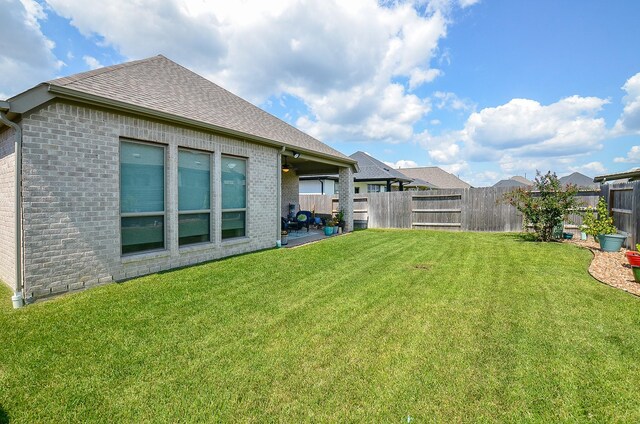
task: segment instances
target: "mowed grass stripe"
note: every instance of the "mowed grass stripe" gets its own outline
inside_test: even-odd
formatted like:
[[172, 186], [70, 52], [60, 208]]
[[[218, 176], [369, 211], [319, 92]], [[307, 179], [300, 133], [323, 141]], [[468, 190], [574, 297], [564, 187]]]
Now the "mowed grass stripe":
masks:
[[517, 235], [394, 230], [367, 230], [301, 248], [263, 251], [93, 289], [12, 311], [7, 300], [0, 311], [0, 406], [12, 421], [290, 421], [405, 421], [409, 415], [417, 421], [638, 421], [640, 414], [635, 398], [640, 385], [637, 359], [640, 352], [639, 300], [602, 285], [587, 275], [590, 253], [565, 244], [528, 243]]

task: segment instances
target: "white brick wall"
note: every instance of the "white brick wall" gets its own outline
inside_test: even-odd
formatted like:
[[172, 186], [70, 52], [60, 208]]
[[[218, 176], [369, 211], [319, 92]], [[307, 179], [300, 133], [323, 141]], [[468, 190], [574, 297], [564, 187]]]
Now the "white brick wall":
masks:
[[296, 204], [295, 212], [299, 211], [299, 178], [295, 171], [292, 169], [288, 172], [281, 172], [282, 176], [281, 179], [282, 189], [281, 212], [281, 217], [287, 217], [289, 210], [289, 204]]
[[353, 230], [353, 220], [354, 216], [353, 214], [354, 182], [352, 169], [344, 167], [339, 169], [339, 208], [344, 211], [345, 232], [349, 232]]
[[5, 128], [0, 134], [0, 280], [6, 284], [13, 288], [15, 284], [15, 147], [14, 130]]
[[[278, 150], [269, 147], [208, 133], [86, 107], [57, 102], [24, 116], [22, 122], [24, 134], [23, 145], [25, 276], [26, 294], [38, 297], [146, 274], [177, 267], [274, 246], [279, 222], [277, 206]], [[121, 257], [120, 252], [119, 195], [119, 146], [121, 137], [166, 144], [166, 251]], [[177, 152], [179, 146], [214, 152], [213, 186], [214, 224], [213, 243], [177, 248]], [[219, 240], [220, 228], [219, 200], [220, 186], [220, 154], [248, 157], [248, 173], [247, 238], [223, 242]]]

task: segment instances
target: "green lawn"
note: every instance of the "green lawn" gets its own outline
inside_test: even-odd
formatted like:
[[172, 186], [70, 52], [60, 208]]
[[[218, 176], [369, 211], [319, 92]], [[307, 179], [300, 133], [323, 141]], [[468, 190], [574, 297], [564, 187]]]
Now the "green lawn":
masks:
[[101, 287], [12, 311], [7, 288], [0, 289], [0, 422], [128, 421], [133, 422], [221, 421], [242, 422], [358, 421], [373, 422], [410, 422], [499, 421], [640, 421], [640, 299], [600, 284], [586, 274], [591, 254], [570, 245], [532, 243], [512, 234], [497, 234], [367, 230], [297, 249], [265, 251]]

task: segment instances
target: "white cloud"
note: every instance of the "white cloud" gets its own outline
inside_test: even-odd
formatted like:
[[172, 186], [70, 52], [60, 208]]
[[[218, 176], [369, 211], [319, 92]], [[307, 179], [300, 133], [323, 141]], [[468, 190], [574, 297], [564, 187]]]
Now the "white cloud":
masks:
[[606, 167], [600, 162], [596, 161], [576, 166], [569, 167], [570, 172], [579, 172], [589, 176], [606, 173], [607, 171]]
[[624, 107], [622, 114], [616, 123], [614, 130], [617, 133], [640, 133], [640, 73], [637, 73], [626, 81], [622, 88], [627, 93], [623, 99]]
[[351, 1], [247, 0], [242, 2], [169, 0], [111, 1], [99, 8], [87, 6], [86, 0], [46, 0], [51, 7], [87, 36], [95, 35], [126, 57], [134, 59], [161, 53], [198, 72], [236, 93], [257, 103], [262, 102], [269, 97], [287, 93], [300, 99], [307, 108], [296, 124], [321, 139], [402, 141], [412, 139], [414, 126], [430, 109], [429, 101], [413, 95], [410, 91], [437, 78], [443, 72], [430, 66], [437, 53], [439, 40], [445, 37], [450, 22], [447, 14], [452, 6], [467, 7], [472, 1], [441, 0], [428, 5], [425, 13], [423, 0], [379, 3], [375, 0], [355, 0]]
[[38, 83], [52, 78], [63, 63], [57, 60], [52, 51], [54, 43], [44, 36], [39, 25], [39, 20], [45, 19], [46, 15], [41, 5], [33, 0], [0, 0], [0, 52], [0, 68], [3, 76], [0, 80], [0, 92], [8, 93], [14, 95]]
[[83, 60], [88, 67], [93, 70], [93, 69], [100, 68], [104, 66], [95, 58], [91, 56], [85, 55], [84, 54], [83, 59]]
[[574, 155], [588, 152], [601, 147], [600, 143], [608, 135], [604, 119], [595, 116], [609, 100], [599, 98], [572, 96], [546, 106], [530, 99], [514, 99], [503, 105], [492, 108], [486, 108], [478, 112], [472, 113], [468, 119], [462, 134], [469, 147], [481, 150], [486, 149], [496, 151], [509, 151], [514, 154], [523, 155], [551, 156]]
[[446, 92], [438, 91], [433, 94], [434, 100], [435, 98], [434, 105], [439, 109], [445, 109], [459, 111], [466, 111], [475, 109], [475, 105], [470, 100], [466, 99], [462, 99], [455, 94], [451, 92]]
[[395, 163], [386, 161], [383, 161], [385, 164], [395, 169], [410, 168], [417, 167], [418, 165], [415, 161], [411, 160], [400, 160], [396, 162]]
[[640, 145], [638, 146], [632, 146], [630, 150], [627, 153], [626, 157], [618, 157], [614, 158], [614, 162], [619, 163], [633, 163], [640, 164]]

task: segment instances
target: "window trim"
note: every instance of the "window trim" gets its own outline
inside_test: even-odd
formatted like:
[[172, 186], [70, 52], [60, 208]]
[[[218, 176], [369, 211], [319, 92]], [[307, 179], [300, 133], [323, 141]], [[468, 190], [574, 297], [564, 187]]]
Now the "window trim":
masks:
[[[223, 244], [233, 240], [241, 240], [248, 237], [248, 204], [249, 197], [248, 193], [249, 177], [249, 159], [246, 157], [227, 154], [221, 154], [220, 165], [220, 185], [221, 183], [220, 192], [220, 239]], [[242, 160], [245, 162], [245, 208], [230, 208], [226, 209], [222, 207], [223, 199], [224, 185], [222, 180], [223, 166], [223, 162], [224, 158], [228, 158]], [[232, 213], [235, 212], [244, 212], [244, 235], [224, 238], [222, 225], [223, 221], [222, 217], [224, 213]]]
[[[118, 232], [120, 256], [124, 258], [135, 256], [168, 251], [167, 238], [168, 231], [167, 208], [168, 197], [167, 192], [168, 179], [167, 166], [168, 161], [167, 159], [168, 149], [166, 144], [137, 140], [128, 138], [120, 137], [118, 147], [118, 203], [119, 225], [119, 232]], [[121, 152], [123, 143], [146, 145], [155, 147], [162, 148], [163, 152], [163, 211], [154, 212], [122, 212], [122, 171]], [[162, 216], [163, 224], [163, 248], [151, 249], [137, 252], [123, 253], [122, 234], [122, 218], [139, 217], [144, 217], [147, 216]]]
[[[209, 209], [193, 210], [180, 211], [179, 205], [180, 193], [179, 180], [178, 183], [176, 192], [177, 202], [177, 222], [177, 243], [179, 250], [201, 245], [206, 245], [214, 243], [214, 228], [213, 224], [214, 210], [214, 186], [215, 158], [214, 152], [180, 146], [177, 147], [177, 176], [179, 179], [179, 173], [180, 165], [179, 159], [181, 150], [205, 154], [209, 155], [209, 201], [210, 205]], [[209, 240], [207, 241], [180, 245], [180, 215], [204, 214], [205, 213], [209, 213]]]

